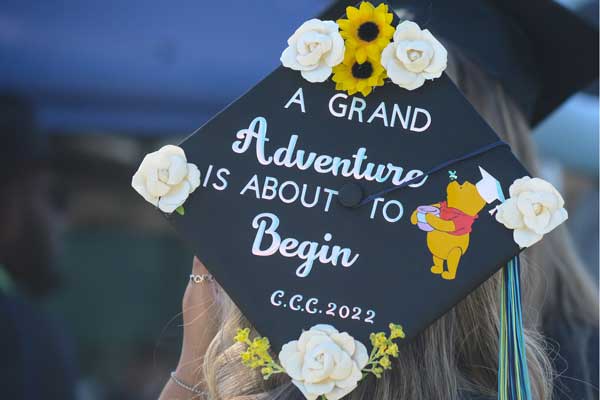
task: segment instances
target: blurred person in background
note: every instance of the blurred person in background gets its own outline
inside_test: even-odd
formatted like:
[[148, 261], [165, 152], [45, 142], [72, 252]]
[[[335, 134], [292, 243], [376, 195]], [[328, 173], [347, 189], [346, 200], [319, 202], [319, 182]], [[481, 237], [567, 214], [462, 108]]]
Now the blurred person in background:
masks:
[[50, 191], [50, 176], [45, 151], [39, 137], [35, 134], [34, 119], [29, 105], [21, 98], [9, 95], [0, 95], [0, 133], [2, 153], [0, 159], [0, 252], [0, 397], [8, 399], [62, 399], [67, 400], [75, 398], [76, 374], [70, 344], [62, 330], [62, 326], [53, 321], [35, 302], [50, 293], [58, 284], [58, 276], [53, 268], [54, 242], [55, 235], [52, 229], [58, 226]]

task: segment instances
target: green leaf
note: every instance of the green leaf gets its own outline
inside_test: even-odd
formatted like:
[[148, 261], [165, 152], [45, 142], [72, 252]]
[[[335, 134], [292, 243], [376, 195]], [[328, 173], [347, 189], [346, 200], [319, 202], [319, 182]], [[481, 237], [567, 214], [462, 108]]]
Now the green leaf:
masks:
[[175, 210], [179, 215], [184, 216], [185, 212], [185, 210], [183, 206], [180, 206]]

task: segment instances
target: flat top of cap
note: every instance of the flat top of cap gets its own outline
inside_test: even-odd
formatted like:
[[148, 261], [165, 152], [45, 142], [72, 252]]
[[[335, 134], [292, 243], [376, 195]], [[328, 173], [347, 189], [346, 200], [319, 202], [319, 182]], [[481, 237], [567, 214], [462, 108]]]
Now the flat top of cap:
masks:
[[[169, 219], [221, 285], [262, 335], [268, 336], [276, 348], [317, 323], [328, 323], [366, 343], [370, 332], [384, 330], [389, 322], [402, 323], [410, 339], [486, 280], [503, 263], [519, 251], [509, 231], [495, 221], [475, 184], [482, 178], [479, 166], [500, 181], [504, 192], [515, 179], [527, 174], [506, 145], [455, 163], [410, 187], [390, 192], [359, 207], [343, 205], [337, 194], [355, 186], [368, 197], [394, 185], [393, 176], [401, 180], [497, 142], [498, 138], [445, 75], [417, 90], [409, 92], [391, 84], [378, 88], [366, 98], [336, 91], [333, 83], [309, 84], [295, 71], [280, 67], [188, 138], [182, 145], [189, 161], [198, 165], [202, 175], [202, 186], [187, 199], [184, 216], [173, 214]], [[424, 205], [452, 215], [456, 224], [454, 232], [442, 233], [438, 249], [426, 220], [415, 211]], [[446, 254], [456, 247], [463, 253], [453, 279], [432, 272], [433, 254]], [[365, 179], [363, 174], [380, 170], [380, 180]], [[322, 172], [328, 162], [338, 164], [337, 172]], [[344, 177], [343, 167], [357, 171]]]

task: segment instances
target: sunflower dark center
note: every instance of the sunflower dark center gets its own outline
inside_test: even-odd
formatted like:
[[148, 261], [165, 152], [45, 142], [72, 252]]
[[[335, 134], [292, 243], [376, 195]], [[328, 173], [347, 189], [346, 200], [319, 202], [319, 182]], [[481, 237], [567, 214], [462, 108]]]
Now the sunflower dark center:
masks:
[[368, 61], [365, 61], [365, 62], [361, 64], [357, 62], [352, 66], [352, 74], [355, 78], [360, 79], [366, 79], [371, 77], [373, 73], [373, 68], [372, 64]]
[[358, 31], [358, 35], [361, 40], [369, 42], [376, 39], [379, 33], [379, 29], [377, 25], [373, 22], [366, 22], [359, 26]]

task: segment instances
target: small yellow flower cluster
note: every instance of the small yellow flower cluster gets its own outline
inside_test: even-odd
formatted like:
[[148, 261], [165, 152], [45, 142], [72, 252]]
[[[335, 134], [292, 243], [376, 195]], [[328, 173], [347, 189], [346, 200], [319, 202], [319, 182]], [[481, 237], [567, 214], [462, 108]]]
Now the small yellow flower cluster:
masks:
[[246, 343], [249, 339], [250, 329], [248, 328], [244, 328], [246, 329], [239, 329], [238, 328], [237, 333], [234, 337], [234, 341], [237, 342], [242, 343]]
[[390, 338], [393, 340], [399, 338], [403, 339], [405, 338], [405, 334], [401, 325], [391, 323], [389, 324], [390, 334]]
[[246, 350], [241, 355], [241, 360], [244, 365], [252, 369], [261, 368], [260, 372], [265, 380], [270, 378], [274, 374], [285, 372], [282, 367], [275, 363], [273, 359], [269, 353], [270, 349], [270, 343], [267, 337], [257, 337], [251, 341], [249, 337], [250, 333], [249, 327], [244, 329], [238, 329], [237, 333], [234, 337], [234, 341], [248, 346]]
[[377, 378], [381, 377], [384, 370], [387, 370], [392, 368], [391, 358], [397, 358], [399, 354], [398, 346], [393, 340], [406, 338], [402, 326], [390, 323], [389, 325], [390, 333], [388, 337], [384, 332], [374, 333], [370, 334], [370, 340], [373, 347], [369, 360], [362, 372], [373, 373]]

